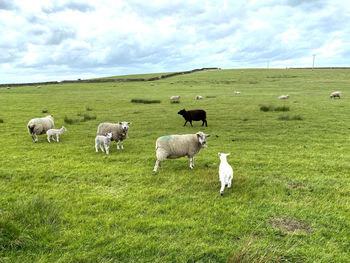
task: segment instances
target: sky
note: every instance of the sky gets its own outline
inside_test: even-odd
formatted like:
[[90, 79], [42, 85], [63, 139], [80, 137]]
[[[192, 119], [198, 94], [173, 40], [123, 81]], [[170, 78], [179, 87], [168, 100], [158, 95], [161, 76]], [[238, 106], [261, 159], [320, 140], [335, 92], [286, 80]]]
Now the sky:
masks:
[[80, 79], [131, 74], [183, 71], [206, 67], [233, 68], [262, 68], [311, 67], [314, 54], [316, 67], [332, 66], [337, 67], [350, 66], [350, 1], [338, 0], [174, 0], [98, 0], [56, 0], [0, 0], [0, 83], [15, 83]]

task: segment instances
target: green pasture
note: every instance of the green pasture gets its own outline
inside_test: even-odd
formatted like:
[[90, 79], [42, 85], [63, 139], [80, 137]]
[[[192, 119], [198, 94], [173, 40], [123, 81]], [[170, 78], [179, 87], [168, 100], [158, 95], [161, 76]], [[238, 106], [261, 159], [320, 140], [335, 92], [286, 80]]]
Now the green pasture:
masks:
[[[350, 262], [350, 70], [236, 69], [197, 72], [149, 82], [95, 83], [71, 83], [63, 84], [5, 88], [0, 90], [0, 262], [246, 262]], [[152, 172], [155, 161], [155, 140], [163, 135], [195, 133], [199, 130], [209, 134], [208, 147], [195, 156], [195, 168], [191, 171], [188, 158], [166, 160], [156, 174]], [[118, 150], [113, 141], [108, 155], [94, 152], [94, 140], [99, 122], [132, 121], [124, 150]], [[35, 145], [25, 127], [30, 119], [53, 113], [57, 129], [63, 125], [69, 130], [60, 137], [60, 143], [48, 143], [44, 134]], [[223, 198], [219, 193], [220, 185], [218, 172], [219, 162], [218, 152], [231, 153], [227, 160], [234, 169], [233, 189], [225, 189]], [[183, 127], [184, 119], [177, 112], [183, 109], [206, 109], [208, 127], [201, 127], [201, 122], [193, 122], [194, 127]], [[158, 100], [162, 103], [131, 103], [132, 99]], [[330, 93], [339, 90], [344, 94], [341, 99], [329, 99]], [[180, 103], [172, 104], [168, 98], [174, 95], [181, 95]], [[289, 93], [289, 100], [279, 101], [277, 96]], [[204, 99], [196, 102], [195, 95], [202, 95]], [[240, 91], [242, 95], [234, 95], [233, 91]], [[64, 119], [76, 120], [69, 124]]]

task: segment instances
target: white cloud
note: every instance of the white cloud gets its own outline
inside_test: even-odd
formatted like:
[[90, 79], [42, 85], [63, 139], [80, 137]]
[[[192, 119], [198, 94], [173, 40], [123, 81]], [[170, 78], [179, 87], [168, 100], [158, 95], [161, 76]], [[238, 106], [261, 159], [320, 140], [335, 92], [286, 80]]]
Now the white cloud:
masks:
[[210, 66], [226, 68], [245, 67], [265, 67], [268, 60], [271, 66], [309, 66], [312, 54], [317, 53], [317, 66], [348, 66], [350, 30], [347, 26], [350, 21], [350, 4], [340, 0], [268, 0], [264, 1], [226, 0], [212, 1], [186, 0], [168, 1], [164, 0], [144, 1], [139, 0], [95, 1], [66, 0], [62, 1], [46, 0], [29, 1], [25, 0], [0, 0], [0, 82], [22, 82], [48, 80], [56, 80], [163, 71], [168, 72]]

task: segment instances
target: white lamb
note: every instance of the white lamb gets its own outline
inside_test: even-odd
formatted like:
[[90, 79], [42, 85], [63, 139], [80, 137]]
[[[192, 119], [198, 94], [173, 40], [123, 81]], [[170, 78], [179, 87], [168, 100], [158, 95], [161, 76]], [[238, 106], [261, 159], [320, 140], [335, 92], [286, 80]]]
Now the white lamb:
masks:
[[204, 97], [200, 95], [196, 95], [195, 99], [198, 100], [202, 100], [203, 98]]
[[[102, 135], [97, 135], [95, 138], [95, 148], [97, 153], [98, 151], [98, 145], [103, 153], [104, 151], [105, 153], [106, 150], [106, 154], [109, 154], [109, 148], [111, 141], [112, 137], [112, 133], [110, 132], [109, 134], [108, 132], [106, 136]], [[104, 149], [103, 148], [104, 145]], [[103, 150], [105, 149], [105, 151]]]
[[235, 96], [236, 95], [240, 95], [241, 93], [238, 91], [234, 91]]
[[221, 196], [223, 196], [223, 192], [225, 187], [226, 186], [231, 189], [231, 185], [233, 176], [233, 170], [232, 168], [227, 161], [227, 156], [231, 154], [229, 153], [221, 153], [219, 152], [218, 154], [220, 158], [219, 174], [219, 178], [221, 182], [221, 187], [220, 192]]
[[171, 95], [170, 100], [178, 100], [182, 97], [178, 96], [172, 96]]
[[57, 142], [59, 142], [59, 136], [62, 135], [63, 131], [64, 132], [68, 130], [63, 126], [59, 129], [50, 129], [46, 132], [47, 136], [47, 139], [50, 144], [50, 139], [51, 139], [55, 140], [53, 137], [54, 136], [56, 136], [56, 143]]
[[282, 95], [278, 97], [278, 99], [283, 100], [289, 99], [290, 95]]

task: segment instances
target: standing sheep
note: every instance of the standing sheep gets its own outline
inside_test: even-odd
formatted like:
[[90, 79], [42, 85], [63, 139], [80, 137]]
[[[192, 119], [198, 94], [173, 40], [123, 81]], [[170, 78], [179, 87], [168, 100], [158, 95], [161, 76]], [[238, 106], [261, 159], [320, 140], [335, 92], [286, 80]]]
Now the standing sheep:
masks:
[[238, 91], [234, 91], [235, 96], [236, 95], [240, 95], [242, 93]]
[[[106, 136], [102, 135], [97, 135], [95, 138], [95, 148], [97, 153], [98, 151], [98, 145], [103, 153], [104, 151], [105, 153], [106, 150], [106, 154], [109, 154], [109, 148], [111, 141], [112, 137], [112, 133], [110, 131]], [[103, 148], [104, 145], [104, 149]], [[105, 151], [103, 150], [105, 149]]]
[[194, 98], [197, 100], [202, 100], [204, 98], [202, 96], [198, 95]]
[[133, 123], [129, 122], [120, 122], [115, 124], [111, 123], [103, 123], [99, 124], [97, 131], [98, 136], [99, 135], [105, 135], [110, 132], [112, 133], [112, 138], [111, 140], [116, 142], [118, 151], [120, 149], [119, 146], [119, 140], [121, 143], [121, 149], [123, 149], [123, 140], [124, 140], [129, 137], [128, 136], [128, 132], [129, 126]]
[[211, 136], [202, 132], [197, 132], [196, 134], [174, 135], [163, 136], [158, 138], [156, 142], [156, 153], [157, 159], [153, 171], [156, 172], [158, 167], [161, 167], [161, 162], [167, 159], [176, 159], [181, 157], [188, 156], [190, 160], [190, 168], [193, 169], [194, 165], [194, 155], [199, 154], [200, 149], [206, 147], [206, 138]]
[[342, 93], [339, 91], [335, 91], [337, 92], [332, 92], [330, 96], [331, 99], [334, 98], [338, 97], [340, 100]]
[[27, 125], [28, 131], [30, 135], [31, 135], [34, 142], [37, 143], [38, 139], [37, 140], [37, 135], [45, 134], [49, 129], [53, 129], [54, 127], [54, 120], [53, 115], [49, 115], [43, 118], [35, 118], [29, 121]]
[[50, 141], [51, 137], [54, 141], [55, 139], [53, 137], [53, 136], [57, 136], [56, 137], [56, 141], [59, 142], [59, 136], [62, 135], [63, 131], [64, 132], [68, 130], [63, 126], [62, 125], [61, 129], [50, 129], [46, 132], [47, 136], [47, 139], [50, 144]]
[[170, 100], [178, 100], [182, 97], [178, 96], [172, 96], [171, 95]]
[[232, 168], [227, 161], [227, 156], [231, 154], [229, 153], [221, 153], [219, 152], [218, 154], [220, 158], [219, 174], [219, 178], [221, 182], [221, 187], [220, 192], [221, 196], [223, 196], [223, 192], [225, 187], [226, 186], [231, 189], [231, 185], [233, 176], [233, 170]]
[[203, 110], [191, 110], [187, 111], [184, 109], [178, 112], [179, 115], [182, 115], [185, 120], [185, 122], [184, 126], [188, 123], [186, 122], [190, 122], [190, 123], [193, 128], [192, 121], [198, 121], [202, 120], [202, 126], [206, 125], [207, 128], [206, 112]]

